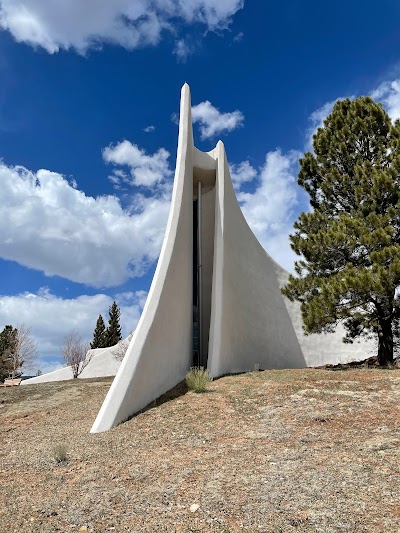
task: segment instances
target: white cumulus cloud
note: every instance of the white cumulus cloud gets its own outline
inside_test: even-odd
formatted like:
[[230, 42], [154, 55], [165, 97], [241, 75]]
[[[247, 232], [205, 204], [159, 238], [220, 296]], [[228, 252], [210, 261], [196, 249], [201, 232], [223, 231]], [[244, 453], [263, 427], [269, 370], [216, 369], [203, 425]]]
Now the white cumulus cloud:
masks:
[[117, 286], [131, 277], [142, 275], [150, 263], [158, 258], [169, 210], [169, 198], [153, 196], [149, 198], [139, 195], [135, 199], [135, 203], [129, 211], [123, 210], [116, 196], [91, 197], [70, 185], [62, 175], [42, 169], [34, 173], [23, 167], [10, 167], [0, 162], [0, 258], [16, 261], [24, 266], [43, 271], [47, 276], [57, 275], [73, 281], [87, 284], [96, 287]]
[[248, 183], [254, 180], [257, 175], [257, 170], [251, 165], [249, 161], [245, 160], [238, 164], [230, 164], [230, 172], [232, 180], [235, 190], [239, 190], [243, 183]]
[[257, 178], [257, 184], [253, 193], [243, 192], [238, 193], [238, 199], [246, 220], [264, 248], [276, 261], [289, 270], [293, 270], [293, 263], [296, 256], [290, 247], [289, 235], [293, 230], [292, 225], [299, 211], [305, 208], [301, 189], [296, 182], [296, 177], [298, 170], [298, 159], [302, 154], [294, 150], [284, 154], [278, 149], [267, 153], [266, 158]]
[[39, 358], [35, 366], [44, 372], [49, 371], [61, 363], [60, 349], [67, 334], [74, 330], [86, 341], [91, 341], [98, 315], [102, 314], [106, 324], [108, 319], [108, 310], [114, 299], [121, 309], [121, 325], [123, 337], [127, 336], [136, 328], [147, 294], [143, 291], [118, 294], [113, 298], [104, 294], [97, 294], [92, 296], [84, 295], [69, 299], [65, 299], [55, 296], [45, 288], [35, 293], [26, 292], [12, 296], [0, 296], [0, 331], [8, 324], [16, 325], [22, 323], [31, 329], [31, 334], [38, 344], [38, 350]]
[[192, 117], [193, 123], [199, 123], [201, 138], [206, 139], [211, 138], [221, 133], [229, 132], [242, 126], [244, 121], [244, 117], [241, 111], [237, 110], [230, 112], [221, 112], [208, 101], [206, 101], [192, 107]]
[[[147, 154], [144, 150], [127, 140], [125, 140], [115, 145], [110, 145], [103, 150], [103, 157], [106, 162], [129, 167], [131, 176], [131, 185], [150, 187], [162, 181], [173, 174], [168, 164], [169, 152], [162, 147], [152, 155]], [[114, 172], [114, 176], [121, 177], [121, 176]]]
[[36, 0], [0, 0], [0, 28], [9, 31], [17, 41], [44, 48], [50, 53], [55, 53], [62, 49], [74, 49], [81, 53], [105, 43], [117, 44], [127, 49], [133, 49], [141, 46], [156, 45], [162, 37], [162, 31], [177, 32], [180, 24], [188, 24], [199, 23], [204, 25], [207, 30], [220, 30], [228, 27], [233, 15], [243, 7], [244, 0], [54, 0], [50, 1]]
[[[301, 211], [309, 211], [308, 196], [297, 183], [297, 176], [299, 168], [298, 159], [303, 156], [302, 152], [295, 150], [284, 153], [280, 149], [267, 153], [265, 163], [258, 172], [247, 160], [230, 166], [232, 179], [242, 210], [249, 225], [265, 249], [276, 261], [289, 270], [293, 270], [293, 263], [298, 258], [290, 248], [289, 236], [293, 231], [293, 224]], [[400, 119], [400, 79], [391, 79], [383, 82], [370, 93], [371, 97], [382, 103], [392, 120]], [[355, 99], [355, 95], [339, 97], [325, 103], [311, 114], [308, 119], [310, 124], [305, 133], [305, 150], [312, 150], [312, 137], [316, 132], [318, 128], [323, 126], [324, 121], [332, 111], [336, 102], [346, 98]], [[241, 186], [247, 182], [255, 182], [256, 186], [253, 192], [241, 192]]]
[[380, 84], [376, 89], [371, 92], [371, 97], [383, 104], [392, 120], [400, 119], [400, 79], [394, 79], [396, 80], [386, 81]]
[[183, 63], [186, 62], [187, 59], [191, 52], [191, 49], [188, 43], [185, 39], [179, 39], [175, 42], [175, 46], [173, 52], [176, 56], [179, 61]]

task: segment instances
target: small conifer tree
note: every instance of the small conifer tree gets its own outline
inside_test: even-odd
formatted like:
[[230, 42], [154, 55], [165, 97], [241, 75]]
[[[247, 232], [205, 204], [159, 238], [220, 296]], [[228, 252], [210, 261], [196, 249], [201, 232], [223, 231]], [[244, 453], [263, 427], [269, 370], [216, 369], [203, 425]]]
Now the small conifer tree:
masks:
[[13, 365], [12, 364], [13, 356], [16, 349], [17, 341], [17, 329], [12, 327], [11, 325], [6, 325], [3, 330], [0, 334], [0, 382], [7, 378], [11, 374]]
[[106, 332], [106, 340], [107, 346], [113, 346], [122, 340], [121, 326], [119, 322], [120, 318], [120, 310], [118, 306], [114, 300], [113, 304], [109, 307], [109, 313], [108, 326]]
[[95, 329], [93, 335], [93, 339], [90, 345], [91, 349], [99, 348], [103, 348], [107, 346], [106, 330], [104, 321], [102, 315], [100, 314], [97, 320]]

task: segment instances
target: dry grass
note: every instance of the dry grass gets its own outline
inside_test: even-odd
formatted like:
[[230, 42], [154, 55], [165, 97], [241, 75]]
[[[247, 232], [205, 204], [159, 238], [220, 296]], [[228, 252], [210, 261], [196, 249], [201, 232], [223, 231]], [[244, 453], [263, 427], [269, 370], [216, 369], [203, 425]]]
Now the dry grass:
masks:
[[208, 370], [203, 367], [192, 367], [188, 373], [186, 374], [185, 381], [189, 389], [195, 392], [200, 393], [206, 392], [207, 389], [211, 380], [211, 378]]
[[53, 457], [57, 464], [65, 463], [68, 462], [68, 450], [67, 446], [63, 443], [59, 443], [53, 447]]
[[[333, 371], [308, 369], [304, 370], [270, 371], [224, 377], [211, 383], [209, 394], [197, 395], [181, 386], [153, 406], [124, 424], [106, 433], [91, 435], [89, 430], [112, 380], [87, 380], [0, 389], [0, 532], [67, 532], [71, 531], [116, 532], [294, 532], [399, 532], [400, 525], [400, 370], [361, 370]], [[56, 464], [52, 451], [55, 443], [66, 443], [69, 462]]]

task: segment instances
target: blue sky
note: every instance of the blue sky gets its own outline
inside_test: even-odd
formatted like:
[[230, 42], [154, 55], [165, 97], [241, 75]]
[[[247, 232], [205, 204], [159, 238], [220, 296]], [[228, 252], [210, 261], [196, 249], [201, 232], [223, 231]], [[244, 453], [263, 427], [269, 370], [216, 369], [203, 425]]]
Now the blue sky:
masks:
[[220, 137], [225, 143], [238, 197], [247, 220], [267, 251], [284, 266], [291, 270], [294, 258], [287, 238], [300, 211], [308, 208], [307, 199], [296, 183], [299, 156], [310, 147], [311, 136], [338, 98], [370, 94], [381, 101], [393, 118], [400, 118], [400, 3], [390, 0], [379, 2], [277, 2], [241, 0], [113, 0], [61, 0], [50, 2], [39, 0], [0, 0], [0, 325], [25, 323], [37, 341], [40, 355], [38, 366], [44, 372], [60, 364], [59, 348], [65, 336], [73, 329], [89, 340], [99, 313], [104, 315], [115, 298], [121, 307], [124, 335], [128, 335], [138, 321], [156, 265], [167, 220], [177, 146], [176, 116], [181, 85], [186, 81], [191, 85], [196, 146], [204, 152], [213, 148]]

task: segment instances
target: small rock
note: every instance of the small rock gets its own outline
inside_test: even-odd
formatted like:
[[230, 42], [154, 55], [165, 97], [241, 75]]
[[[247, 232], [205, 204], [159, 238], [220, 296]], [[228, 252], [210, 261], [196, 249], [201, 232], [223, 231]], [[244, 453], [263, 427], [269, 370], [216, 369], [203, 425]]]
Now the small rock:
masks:
[[81, 526], [79, 529], [80, 532], [86, 532], [87, 530], [87, 526]]
[[200, 505], [198, 504], [192, 504], [190, 507], [190, 512], [194, 513], [195, 512], [200, 508]]

